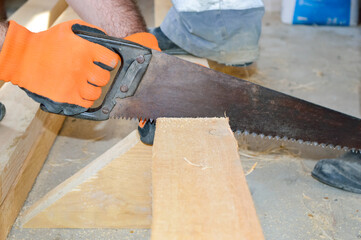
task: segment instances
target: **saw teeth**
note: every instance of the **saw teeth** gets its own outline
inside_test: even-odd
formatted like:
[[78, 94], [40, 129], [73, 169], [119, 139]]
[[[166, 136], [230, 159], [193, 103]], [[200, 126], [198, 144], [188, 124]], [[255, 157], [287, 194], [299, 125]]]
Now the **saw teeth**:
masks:
[[361, 149], [354, 149], [356, 148], [349, 149], [347, 146], [343, 147], [339, 145], [334, 146], [333, 144], [328, 144], [315, 142], [307, 141], [300, 139], [297, 140], [293, 138], [289, 138], [285, 136], [282, 137], [278, 136], [272, 136], [270, 135], [266, 136], [263, 134], [258, 134], [254, 132], [250, 133], [250, 132], [246, 130], [242, 131], [238, 130], [234, 133], [236, 134], [240, 134], [245, 136], [249, 135], [253, 137], [258, 137], [262, 139], [266, 139], [279, 141], [283, 141], [295, 143], [311, 146], [316, 146], [316, 147], [320, 146], [322, 148], [327, 148], [337, 150], [341, 150], [346, 152], [349, 151], [357, 153], [361, 153]]
[[[302, 144], [310, 146], [319, 146], [323, 148], [328, 148], [332, 149], [346, 151], [344, 152], [350, 151], [354, 153], [361, 153], [361, 149], [349, 148], [345, 146], [343, 146], [343, 147], [339, 145], [335, 146], [332, 144], [319, 143], [317, 142], [305, 141], [301, 139], [295, 140], [297, 139], [291, 138], [286, 137], [288, 136], [279, 137], [281, 136], [272, 136], [270, 135], [266, 136], [263, 134], [258, 134], [254, 132], [250, 132], [247, 130], [236, 130], [234, 134], [247, 136], [249, 135], [255, 138], [259, 137], [262, 139], [267, 139], [271, 140], [291, 142], [293, 143], [297, 142], [298, 144]], [[143, 118], [138, 116], [136, 117], [118, 116], [114, 115], [109, 118], [111, 118], [116, 119], [114, 118], [120, 119], [120, 118], [128, 120], [138, 120], [138, 121]], [[150, 123], [156, 121], [152, 118], [145, 118], [143, 119], [150, 119]]]

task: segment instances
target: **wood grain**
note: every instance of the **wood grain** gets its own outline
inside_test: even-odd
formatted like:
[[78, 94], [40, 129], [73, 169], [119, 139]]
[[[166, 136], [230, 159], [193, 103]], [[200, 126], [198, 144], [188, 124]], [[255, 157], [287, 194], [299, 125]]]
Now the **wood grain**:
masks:
[[149, 228], [151, 223], [151, 164], [152, 148], [141, 143], [135, 130], [124, 139], [88, 165], [54, 189], [28, 210], [21, 219], [22, 223], [25, 228]]
[[[23, 141], [19, 145], [19, 151], [15, 152], [23, 161], [19, 170], [12, 184], [12, 188], [8, 191], [0, 207], [0, 240], [5, 239], [23, 204], [38, 174], [42, 167], [48, 153], [63, 123], [63, 119], [56, 115], [50, 115], [39, 110], [29, 126], [28, 129], [22, 138]], [[27, 146], [24, 144], [29, 142], [33, 143]], [[22, 145], [25, 149], [21, 150]]]
[[[38, 110], [38, 104], [33, 101], [19, 88], [7, 83], [0, 88], [0, 101], [7, 107], [7, 114], [0, 124], [0, 150], [2, 154], [0, 156], [0, 240], [5, 239], [13, 224], [38, 174], [59, 131], [64, 121], [65, 117], [46, 113]], [[67, 6], [65, 0], [30, 0], [23, 5], [18, 11], [11, 16], [11, 19], [26, 27], [33, 32], [37, 32], [45, 30], [49, 27]]]
[[[24, 157], [27, 153], [23, 147], [31, 148], [32, 142], [25, 142], [23, 136], [28, 131], [37, 131], [28, 127], [31, 123], [38, 109], [39, 104], [29, 98], [24, 91], [10, 83], [6, 83], [0, 90], [0, 101], [6, 106], [7, 112], [5, 118], [1, 121], [0, 128], [1, 139], [0, 140], [0, 169], [0, 205], [4, 199], [19, 171], [24, 161]], [[10, 18], [15, 20], [23, 25], [32, 31], [37, 31], [46, 30], [49, 24], [53, 23], [53, 20], [49, 20], [50, 16], [53, 18], [63, 10], [66, 5], [65, 1], [61, 0], [52, 0], [48, 1], [30, 0]], [[65, 120], [63, 116], [59, 116], [59, 121]], [[47, 24], [43, 23], [44, 20]]]
[[203, 239], [207, 240], [232, 239], [264, 239], [262, 231], [246, 181], [238, 154], [236, 141], [228, 124], [228, 119], [222, 118], [214, 118], [210, 119], [158, 119], [153, 154], [152, 173], [153, 205], [152, 240], [169, 239]]

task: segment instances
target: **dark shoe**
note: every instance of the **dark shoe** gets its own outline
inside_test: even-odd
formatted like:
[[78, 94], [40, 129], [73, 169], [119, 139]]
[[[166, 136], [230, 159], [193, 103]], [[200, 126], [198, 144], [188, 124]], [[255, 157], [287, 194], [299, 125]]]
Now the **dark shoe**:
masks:
[[0, 121], [3, 119], [6, 113], [6, 110], [5, 105], [3, 105], [0, 101]]
[[163, 52], [172, 55], [187, 55], [191, 54], [187, 52], [174, 43], [164, 34], [160, 28], [161, 27], [156, 27], [158, 28], [152, 28], [148, 29], [148, 32], [152, 34], [156, 37], [158, 41], [159, 47], [162, 51]]
[[312, 172], [312, 176], [319, 181], [326, 184], [336, 188], [342, 189], [351, 192], [361, 194], [361, 153], [356, 153], [348, 152], [343, 156], [337, 159], [323, 159], [318, 162], [315, 166]]
[[138, 126], [138, 131], [140, 136], [140, 140], [145, 144], [149, 145], [153, 145], [155, 132], [156, 124], [156, 122], [154, 121], [145, 120], [145, 121], [140, 120], [140, 122]]

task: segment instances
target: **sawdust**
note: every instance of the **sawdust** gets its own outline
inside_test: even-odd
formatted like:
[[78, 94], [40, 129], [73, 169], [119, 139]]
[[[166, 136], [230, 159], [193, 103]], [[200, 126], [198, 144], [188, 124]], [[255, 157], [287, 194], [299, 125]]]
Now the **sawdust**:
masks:
[[245, 173], [245, 177], [246, 176], [253, 172], [256, 167], [258, 163], [257, 161], [254, 165], [253, 163], [253, 166]]
[[323, 77], [324, 75], [325, 74], [321, 71], [317, 69], [313, 69], [312, 72], [315, 73], [316, 76], [319, 77]]
[[239, 155], [248, 158], [252, 158], [256, 160], [275, 160], [283, 157], [290, 158], [288, 157], [293, 157], [294, 158], [299, 157], [300, 153], [298, 149], [296, 148], [287, 147], [282, 143], [281, 145], [275, 146], [270, 146], [265, 149], [261, 151], [256, 151], [250, 150], [250, 146], [247, 144], [242, 143], [244, 144], [239, 144]]

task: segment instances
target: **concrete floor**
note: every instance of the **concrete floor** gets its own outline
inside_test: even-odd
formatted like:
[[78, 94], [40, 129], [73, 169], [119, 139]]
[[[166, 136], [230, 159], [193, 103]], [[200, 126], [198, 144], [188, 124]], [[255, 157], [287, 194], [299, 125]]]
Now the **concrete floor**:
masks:
[[[360, 116], [361, 45], [361, 27], [353, 28], [298, 26], [285, 25], [280, 22], [278, 14], [266, 14], [263, 21], [263, 29], [260, 43], [261, 55], [258, 64], [258, 73], [249, 79], [263, 85], [358, 117]], [[288, 150], [282, 149], [286, 154], [257, 153], [249, 151], [245, 144], [249, 141], [240, 138], [240, 155], [257, 211], [266, 239], [361, 239], [361, 196], [328, 187], [316, 181], [309, 175], [316, 160], [294, 157]], [[68, 118], [24, 206], [24, 210], [30, 206], [57, 185], [94, 159], [107, 149], [136, 128], [137, 123], [133, 121], [121, 121], [111, 120], [107, 122], [97, 123]], [[150, 239], [150, 230], [114, 229], [22, 229], [17, 220], [8, 239], [45, 239]], [[262, 146], [265, 142], [257, 141]], [[251, 171], [256, 162], [257, 166]], [[66, 153], [60, 149], [67, 149]], [[307, 151], [316, 151], [314, 148]]]

